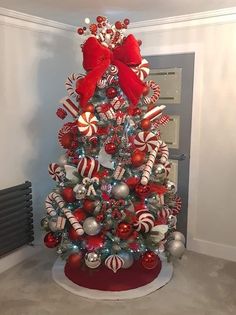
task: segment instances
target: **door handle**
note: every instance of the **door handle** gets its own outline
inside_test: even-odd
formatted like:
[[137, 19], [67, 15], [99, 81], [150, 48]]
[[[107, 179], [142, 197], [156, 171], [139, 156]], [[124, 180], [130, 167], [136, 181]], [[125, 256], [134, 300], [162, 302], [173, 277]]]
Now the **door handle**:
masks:
[[180, 154], [173, 154], [169, 156], [169, 159], [181, 161], [185, 160], [187, 157], [184, 153]]

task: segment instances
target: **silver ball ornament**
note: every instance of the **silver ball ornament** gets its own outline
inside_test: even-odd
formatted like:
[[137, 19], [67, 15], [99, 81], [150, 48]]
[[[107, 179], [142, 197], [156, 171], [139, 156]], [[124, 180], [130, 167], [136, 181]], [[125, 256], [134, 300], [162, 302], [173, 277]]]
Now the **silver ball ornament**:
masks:
[[185, 244], [185, 237], [182, 233], [178, 231], [175, 231], [173, 232], [169, 235], [168, 240], [169, 241], [173, 240], [180, 241], [184, 244]]
[[168, 180], [165, 186], [166, 186], [168, 193], [175, 194], [177, 190], [176, 187], [175, 183], [173, 183], [173, 182]]
[[49, 219], [46, 217], [45, 217], [41, 220], [40, 224], [42, 228], [46, 231], [50, 231], [49, 224]]
[[155, 168], [154, 175], [155, 173], [156, 178], [161, 179], [163, 179], [164, 178], [166, 174], [166, 170], [164, 165], [162, 164], [157, 164]]
[[64, 154], [60, 156], [58, 160], [58, 162], [59, 166], [63, 166], [67, 164], [68, 162], [67, 156]]
[[85, 255], [85, 263], [89, 268], [94, 269], [100, 266], [101, 262], [101, 255], [95, 252], [87, 252]]
[[133, 265], [134, 261], [133, 255], [130, 252], [122, 250], [122, 252], [121, 250], [118, 254], [119, 257], [123, 259], [124, 263], [125, 264], [121, 267], [124, 269], [127, 269], [131, 267]]
[[176, 226], [177, 222], [177, 217], [173, 215], [170, 215], [168, 218], [168, 224], [170, 228], [172, 228]]
[[120, 182], [113, 186], [112, 190], [111, 192], [115, 199], [125, 199], [129, 194], [129, 188], [127, 184], [123, 182]]
[[167, 243], [167, 250], [173, 257], [180, 258], [183, 256], [185, 250], [185, 246], [184, 245], [181, 241], [175, 240], [171, 240], [171, 241]]
[[97, 222], [95, 218], [93, 217], [89, 217], [85, 219], [83, 225], [83, 229], [85, 233], [92, 236], [92, 235], [96, 235], [100, 232], [101, 228], [101, 224]]

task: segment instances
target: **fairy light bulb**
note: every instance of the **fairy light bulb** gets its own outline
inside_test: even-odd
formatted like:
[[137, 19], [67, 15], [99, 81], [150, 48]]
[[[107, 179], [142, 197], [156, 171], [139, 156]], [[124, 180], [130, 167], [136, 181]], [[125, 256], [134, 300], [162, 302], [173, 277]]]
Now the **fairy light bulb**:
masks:
[[84, 23], [88, 25], [89, 23], [90, 25], [90, 20], [87, 16], [84, 21], [86, 22]]

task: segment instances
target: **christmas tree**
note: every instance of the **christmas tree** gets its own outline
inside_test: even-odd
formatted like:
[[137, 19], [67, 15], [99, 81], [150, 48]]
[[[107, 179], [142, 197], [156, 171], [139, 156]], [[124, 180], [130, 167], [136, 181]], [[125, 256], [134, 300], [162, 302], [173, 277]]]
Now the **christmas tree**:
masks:
[[104, 17], [98, 15], [96, 23], [78, 29], [78, 34], [86, 37], [82, 46], [84, 74], [71, 73], [65, 84], [68, 95], [60, 101], [61, 106], [56, 113], [59, 118], [63, 120], [66, 116], [71, 119], [63, 125], [58, 134], [59, 143], [67, 152], [55, 163], [50, 163], [48, 170], [50, 175], [57, 183], [56, 189], [47, 196], [45, 203], [47, 214], [41, 221], [41, 225], [47, 232], [44, 238], [45, 245], [50, 248], [57, 248], [57, 254], [67, 261], [67, 268], [84, 271], [91, 269], [108, 268], [118, 275], [122, 270], [131, 268], [136, 264], [148, 272], [156, 268], [161, 268], [161, 260], [159, 256], [165, 253], [169, 257], [181, 257], [184, 251], [184, 236], [176, 230], [176, 216], [181, 208], [181, 200], [176, 194], [176, 185], [168, 179], [171, 164], [168, 160], [169, 153], [167, 145], [161, 139], [159, 127], [168, 123], [169, 117], [163, 114], [164, 105], [157, 105], [160, 93], [160, 86], [152, 80], [148, 80], [149, 70], [148, 60], [142, 59], [140, 52], [141, 41], [136, 39], [132, 34], [124, 35], [130, 20], [118, 21], [113, 25]]

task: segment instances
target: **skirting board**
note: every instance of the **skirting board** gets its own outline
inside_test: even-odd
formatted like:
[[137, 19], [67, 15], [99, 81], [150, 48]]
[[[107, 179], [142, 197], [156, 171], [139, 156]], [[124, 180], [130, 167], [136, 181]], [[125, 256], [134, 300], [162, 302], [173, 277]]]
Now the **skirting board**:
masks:
[[34, 255], [41, 250], [41, 246], [31, 246], [27, 245], [25, 246], [20, 248], [16, 250], [8, 255], [4, 256], [5, 257], [0, 258], [0, 273], [1, 273], [11, 268], [20, 263], [26, 259]]
[[187, 248], [188, 250], [192, 250], [192, 251], [210, 256], [220, 258], [227, 260], [234, 261], [236, 262], [236, 247], [223, 244], [216, 243], [204, 240], [193, 238], [195, 239], [188, 239]]

